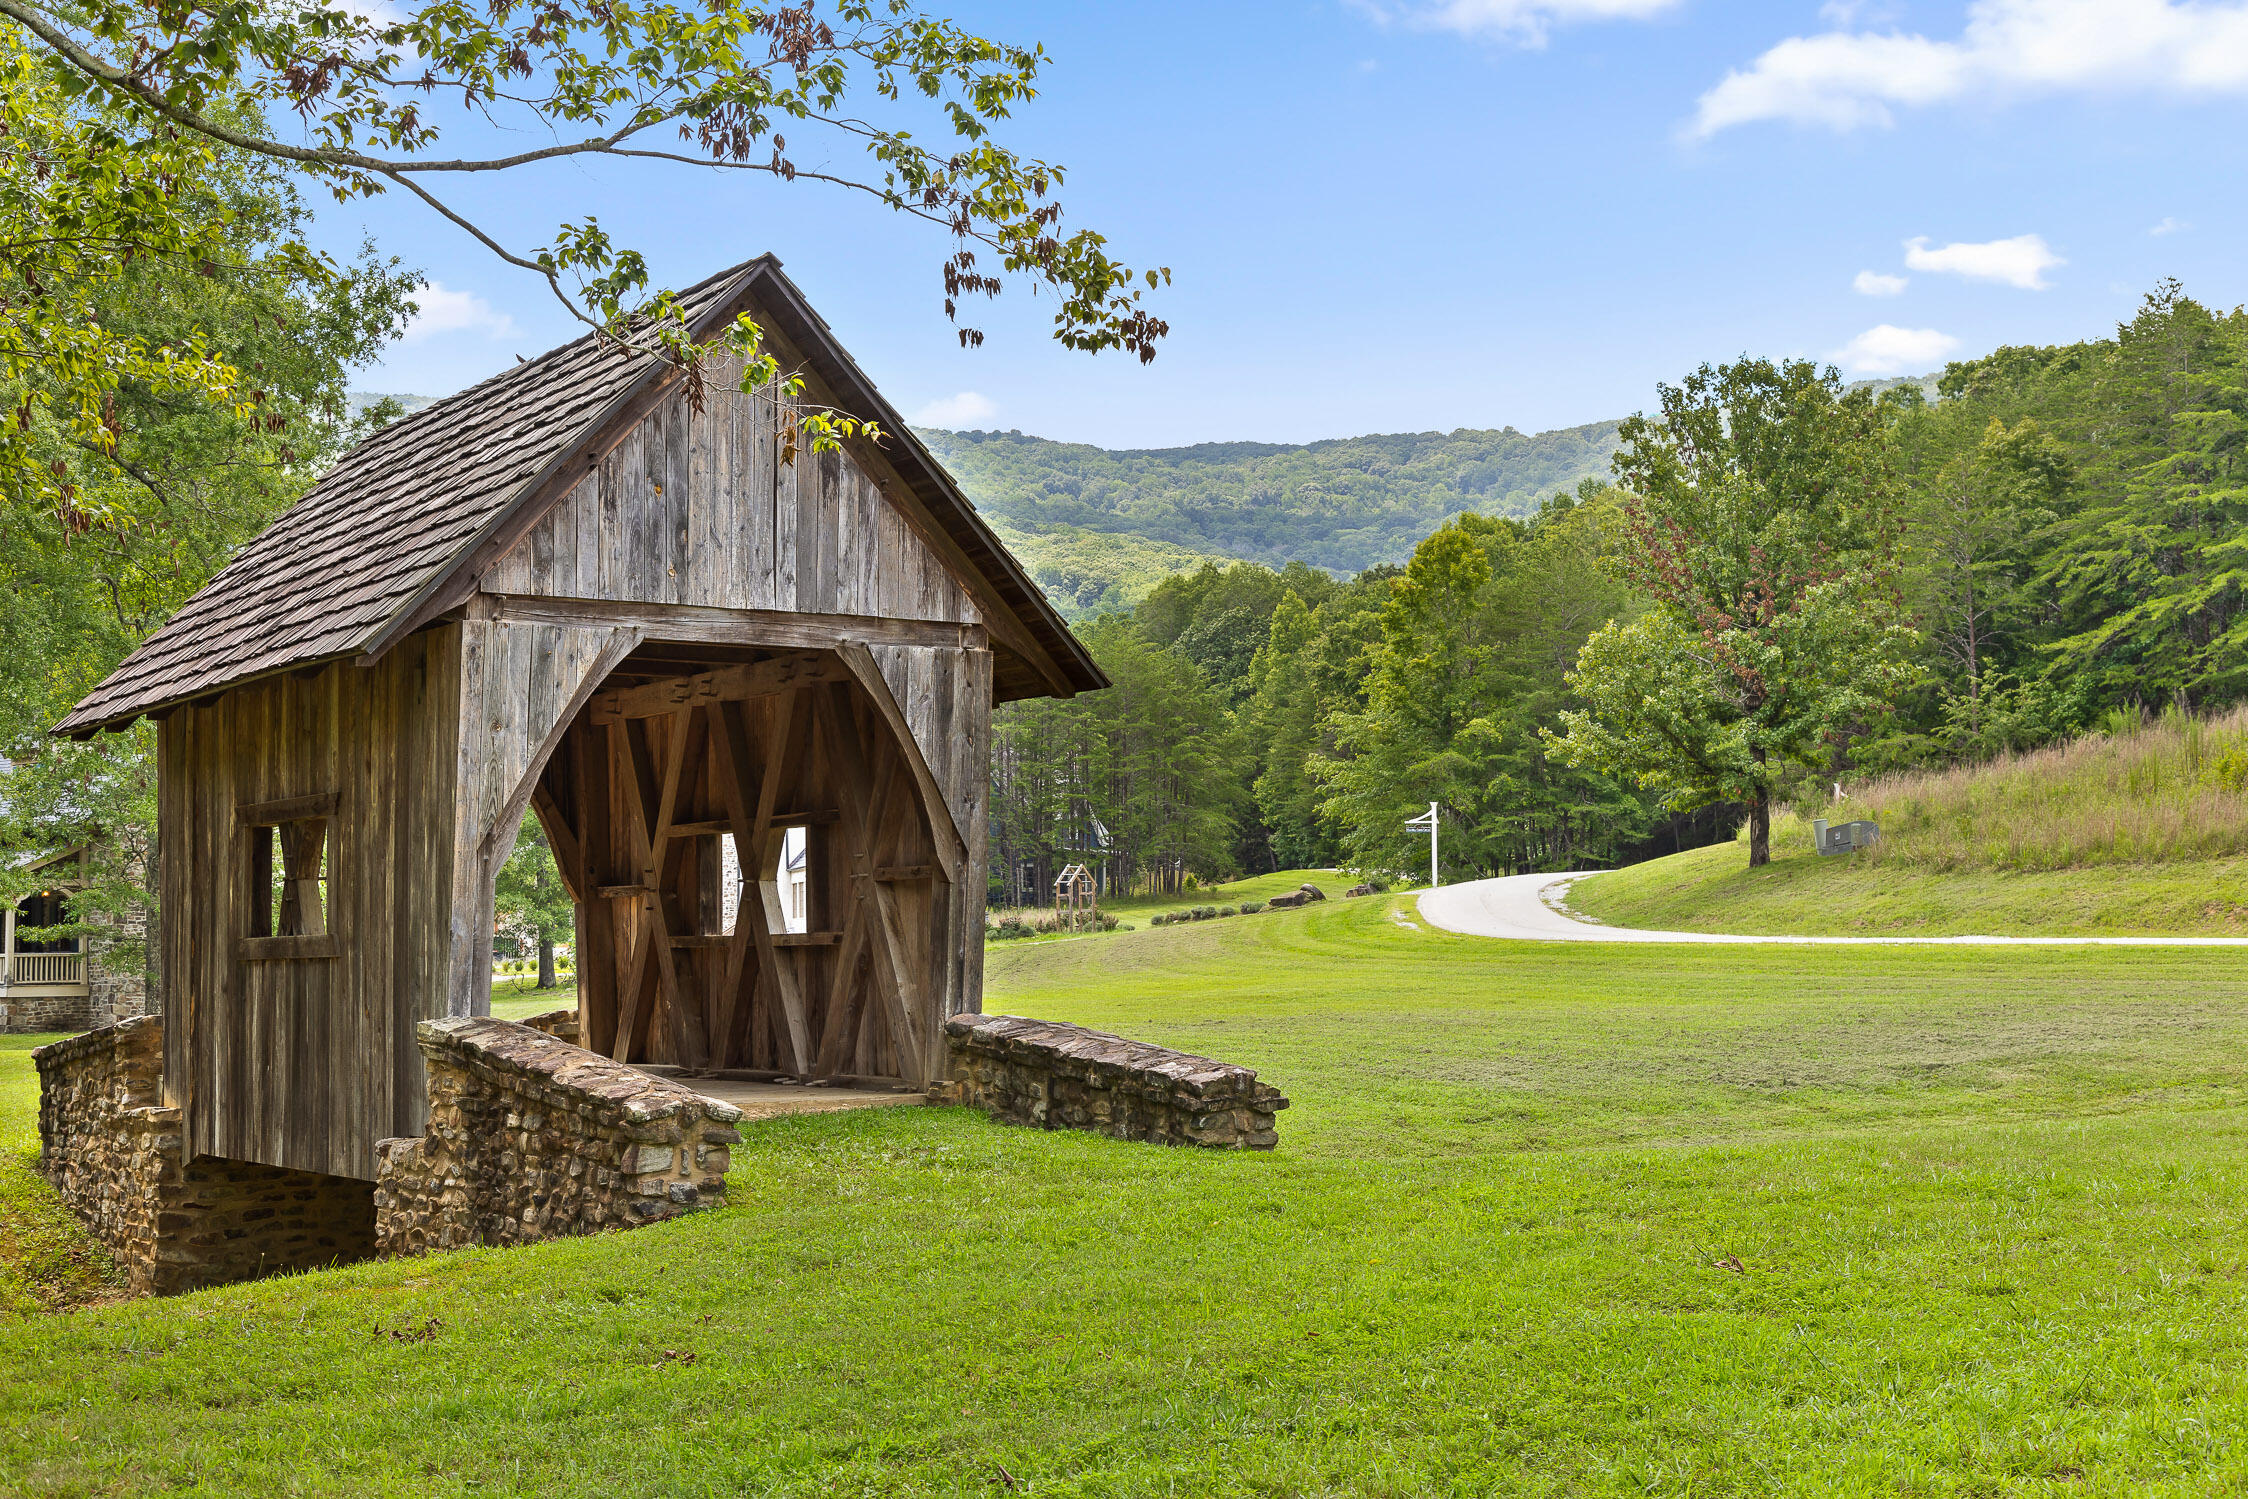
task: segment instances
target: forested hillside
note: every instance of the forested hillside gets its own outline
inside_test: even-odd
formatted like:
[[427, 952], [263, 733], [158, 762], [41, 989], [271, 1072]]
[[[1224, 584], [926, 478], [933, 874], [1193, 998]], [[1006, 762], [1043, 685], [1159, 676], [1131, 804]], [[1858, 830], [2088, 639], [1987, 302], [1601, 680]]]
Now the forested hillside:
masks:
[[1546, 495], [1607, 471], [1618, 423], [1611, 421], [1531, 436], [1512, 429], [1366, 436], [1301, 445], [1215, 443], [1183, 448], [1114, 451], [1009, 432], [918, 431], [1057, 602], [1079, 617], [1138, 600], [1158, 579], [1203, 556], [1258, 561], [1276, 567], [1293, 560], [1344, 573], [1406, 558], [1419, 540], [1453, 514], [1525, 515]]
[[1102, 614], [1131, 608], [1165, 578], [1194, 570], [1206, 563], [1230, 561], [1171, 542], [1132, 534], [1103, 532], [1068, 525], [1034, 532], [1001, 523], [994, 528], [1051, 601], [1070, 621], [1088, 621]]
[[[1426, 850], [1401, 824], [1433, 799], [1442, 806], [1446, 871], [1456, 876], [1609, 861], [1640, 847], [1667, 852], [1680, 806], [1631, 781], [1559, 763], [1539, 730], [1584, 707], [1578, 650], [1605, 622], [1638, 619], [1650, 603], [1625, 583], [1618, 550], [1647, 525], [1641, 497], [1592, 480], [1555, 488], [1525, 516], [1454, 518], [1408, 549], [1406, 566], [1376, 565], [1343, 582], [1325, 572], [1339, 553], [1305, 551], [1301, 565], [1213, 564], [1156, 585], [1133, 610], [1085, 631], [1116, 689], [1069, 702], [1016, 703], [1002, 713], [992, 809], [995, 868], [1093, 853], [1123, 878], [1154, 881], [1338, 861], [1409, 870]], [[1845, 522], [1862, 534], [1831, 537], [1835, 557], [1879, 557], [1867, 594], [1892, 599], [1904, 653], [1901, 690], [1803, 746], [1781, 797], [1895, 767], [1971, 764], [2174, 704], [2211, 710], [2248, 699], [2248, 312], [2215, 313], [2165, 283], [2113, 337], [2057, 347], [2009, 348], [1944, 370], [1935, 402], [1918, 379], [1853, 393], [1877, 406], [1845, 488], [1799, 510], [1796, 529]], [[1160, 510], [1187, 485], [1123, 484], [1135, 460], [1169, 483], [1177, 472], [1149, 455], [1093, 455], [1077, 492], [1057, 481], [1016, 513], [1059, 516], [1090, 490], [1115, 511]], [[1029, 486], [1029, 457], [1059, 445], [985, 435], [959, 449]], [[1365, 439], [1302, 450], [1227, 449], [1244, 473], [1269, 457], [1282, 475], [1311, 454], [1425, 440]], [[1273, 534], [1307, 523], [1316, 490], [1299, 486]], [[1682, 835], [1689, 844], [1730, 814], [1716, 806]], [[1109, 831], [1104, 849], [1086, 847], [1092, 818]], [[1433, 505], [1434, 483], [1394, 491]], [[1842, 402], [1845, 390], [1829, 372], [1824, 400]], [[1828, 539], [1798, 538], [1815, 557]]]
[[1915, 407], [1897, 427], [1897, 453], [1910, 562], [1903, 584], [1920, 630], [1921, 684], [1849, 751], [1853, 763], [1869, 769], [1969, 759], [2049, 743], [2120, 708], [2219, 707], [2248, 695], [2248, 312], [2213, 312], [2171, 282], [2159, 287], [2113, 338], [2053, 347], [2010, 347], [1945, 370], [1940, 404]]

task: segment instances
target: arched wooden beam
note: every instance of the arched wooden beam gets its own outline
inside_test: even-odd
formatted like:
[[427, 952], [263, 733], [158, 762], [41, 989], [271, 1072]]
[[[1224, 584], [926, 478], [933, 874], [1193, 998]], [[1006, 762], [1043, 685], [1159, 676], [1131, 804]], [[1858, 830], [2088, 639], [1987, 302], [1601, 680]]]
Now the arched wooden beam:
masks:
[[912, 776], [930, 827], [935, 854], [947, 884], [957, 884], [967, 848], [942, 792], [923, 755], [916, 736], [870, 651], [861, 643], [846, 640], [835, 649], [892, 732]]

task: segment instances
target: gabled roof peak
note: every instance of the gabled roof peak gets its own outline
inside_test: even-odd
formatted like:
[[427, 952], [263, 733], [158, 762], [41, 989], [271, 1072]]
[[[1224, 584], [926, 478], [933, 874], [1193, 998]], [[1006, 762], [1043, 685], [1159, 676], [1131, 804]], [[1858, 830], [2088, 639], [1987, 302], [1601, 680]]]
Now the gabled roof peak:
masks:
[[[274, 672], [384, 649], [458, 574], [483, 542], [549, 487], [543, 482], [573, 458], [591, 435], [671, 369], [656, 355], [624, 350], [590, 333], [400, 419], [352, 449], [64, 718], [54, 732], [80, 736]], [[719, 272], [678, 294], [695, 335], [707, 338], [745, 302], [800, 352], [840, 405], [895, 435], [884, 450], [915, 495], [976, 568], [986, 606], [1006, 609], [1050, 660], [1046, 683], [1058, 673], [1077, 692], [1106, 682], [1057, 614], [941, 468], [843, 350], [769, 254]]]

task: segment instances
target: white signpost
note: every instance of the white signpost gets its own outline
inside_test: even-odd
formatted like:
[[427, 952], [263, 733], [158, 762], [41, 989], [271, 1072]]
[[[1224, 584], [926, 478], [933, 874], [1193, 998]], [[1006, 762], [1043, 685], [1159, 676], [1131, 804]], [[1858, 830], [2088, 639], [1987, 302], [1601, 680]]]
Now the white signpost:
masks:
[[1439, 825], [1438, 804], [1432, 800], [1426, 813], [1408, 820], [1404, 827], [1412, 831], [1427, 831], [1430, 839], [1430, 884], [1432, 888], [1440, 885], [1438, 865], [1438, 829]]

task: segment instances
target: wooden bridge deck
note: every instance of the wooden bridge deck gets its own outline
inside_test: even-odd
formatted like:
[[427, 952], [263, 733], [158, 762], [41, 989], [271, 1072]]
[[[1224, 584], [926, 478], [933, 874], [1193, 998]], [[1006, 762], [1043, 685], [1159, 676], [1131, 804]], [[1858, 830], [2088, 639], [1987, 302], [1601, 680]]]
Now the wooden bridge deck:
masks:
[[708, 1074], [697, 1075], [673, 1068], [652, 1066], [641, 1069], [666, 1076], [697, 1092], [741, 1109], [745, 1121], [859, 1109], [924, 1105], [928, 1101], [925, 1092], [884, 1086], [864, 1086], [825, 1082], [806, 1084]]

